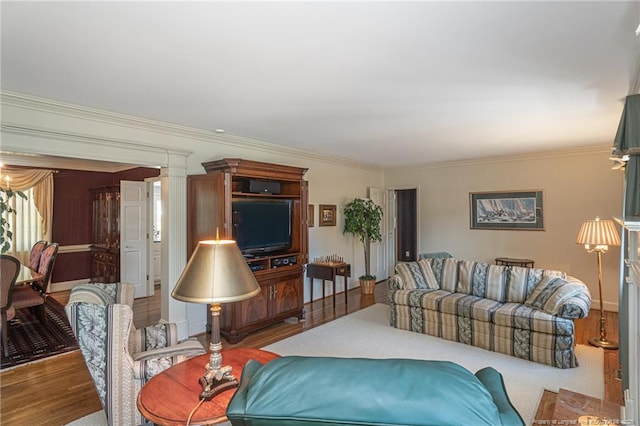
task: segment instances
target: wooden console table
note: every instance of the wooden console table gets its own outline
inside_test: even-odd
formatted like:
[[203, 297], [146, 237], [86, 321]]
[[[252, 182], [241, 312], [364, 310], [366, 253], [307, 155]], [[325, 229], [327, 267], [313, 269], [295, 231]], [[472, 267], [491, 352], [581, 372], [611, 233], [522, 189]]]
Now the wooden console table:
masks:
[[348, 290], [347, 286], [348, 282], [348, 277], [350, 277], [350, 264], [342, 263], [336, 263], [318, 264], [312, 263], [307, 265], [307, 277], [309, 277], [310, 283], [310, 300], [313, 301], [313, 283], [314, 279], [322, 279], [322, 291], [323, 299], [325, 296], [325, 281], [333, 281], [333, 306], [335, 309], [336, 301], [336, 276], [344, 276], [344, 286], [345, 306], [347, 303], [347, 296]]
[[[202, 388], [198, 379], [204, 375], [205, 367], [209, 361], [210, 354], [208, 353], [190, 359], [171, 367], [155, 376], [144, 385], [138, 395], [137, 406], [143, 416], [148, 420], [158, 425], [185, 425], [189, 415], [199, 402], [199, 395]], [[221, 423], [227, 420], [225, 415], [227, 407], [236, 389], [232, 388], [219, 394], [209, 401], [205, 401], [195, 412], [191, 420], [191, 424], [210, 424]], [[222, 350], [223, 364], [231, 366], [233, 374], [239, 381], [244, 365], [251, 359], [265, 363], [280, 356], [274, 353], [252, 348]]]
[[495, 258], [496, 265], [511, 266], [534, 267], [534, 261], [529, 259], [508, 258], [504, 257]]

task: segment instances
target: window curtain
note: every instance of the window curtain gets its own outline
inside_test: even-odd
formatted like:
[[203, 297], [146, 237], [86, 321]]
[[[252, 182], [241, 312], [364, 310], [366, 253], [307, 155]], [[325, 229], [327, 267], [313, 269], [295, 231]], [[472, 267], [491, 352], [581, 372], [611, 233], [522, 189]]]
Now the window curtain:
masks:
[[[617, 133], [614, 142], [613, 154], [618, 155], [630, 155], [625, 167], [625, 183], [623, 209], [624, 221], [640, 221], [640, 94], [627, 96]], [[630, 330], [637, 330], [637, 326], [630, 325], [630, 321], [637, 321], [636, 317], [630, 316], [629, 305], [629, 291], [625, 276], [629, 276], [628, 268], [624, 261], [621, 262], [625, 272], [621, 274], [619, 288], [619, 339], [620, 345], [619, 356], [623, 374], [622, 379], [623, 389], [629, 389], [630, 374], [637, 374], [637, 366], [630, 365], [629, 354], [629, 336]], [[623, 237], [621, 251], [621, 255], [623, 259], [630, 255], [627, 251], [633, 248], [627, 240], [626, 234], [623, 229]]]
[[618, 155], [629, 154], [629, 160], [625, 167], [625, 172], [626, 190], [625, 188], [624, 218], [628, 220], [636, 220], [640, 219], [640, 94], [626, 96], [625, 104], [614, 143], [614, 153]]
[[[18, 212], [19, 217], [12, 214], [6, 217], [10, 224], [14, 235], [10, 253], [23, 261], [28, 257], [31, 246], [40, 239], [51, 241], [52, 231], [54, 182], [53, 181], [53, 170], [35, 169], [18, 169], [2, 168], [2, 174], [9, 177], [9, 182], [4, 179], [0, 180], [0, 188], [23, 192], [28, 196], [27, 200], [17, 197], [11, 200], [13, 206]], [[34, 207], [38, 212], [32, 211]]]

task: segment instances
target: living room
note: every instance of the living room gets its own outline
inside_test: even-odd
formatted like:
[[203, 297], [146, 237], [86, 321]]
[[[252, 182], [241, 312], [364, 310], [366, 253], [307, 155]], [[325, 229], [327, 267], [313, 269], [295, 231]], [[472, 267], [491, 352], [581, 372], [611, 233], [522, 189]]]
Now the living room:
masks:
[[[511, 154], [500, 153], [488, 144], [469, 155], [461, 149], [452, 149], [448, 157], [437, 161], [422, 153], [408, 164], [395, 164], [396, 138], [393, 131], [385, 134], [385, 143], [370, 151], [389, 151], [389, 162], [368, 161], [366, 156], [342, 155], [348, 150], [334, 145], [330, 151], [279, 145], [279, 141], [266, 133], [263, 138], [235, 131], [227, 125], [224, 132], [181, 124], [179, 112], [173, 120], [159, 120], [150, 115], [134, 114], [64, 97], [46, 96], [36, 88], [26, 91], [6, 83], [3, 76], [2, 109], [2, 143], [3, 161], [14, 153], [14, 165], [44, 167], [48, 157], [69, 158], [162, 168], [161, 181], [166, 188], [165, 207], [170, 220], [163, 240], [162, 317], [178, 324], [182, 337], [204, 331], [207, 313], [204, 306], [181, 303], [168, 296], [186, 262], [186, 248], [184, 211], [186, 203], [185, 183], [187, 175], [204, 174], [202, 163], [223, 158], [240, 158], [306, 168], [305, 178], [309, 183], [309, 204], [337, 205], [337, 226], [315, 227], [309, 229], [309, 258], [337, 253], [353, 266], [349, 288], [358, 286], [357, 278], [364, 270], [360, 242], [342, 232], [342, 207], [354, 197], [366, 197], [370, 187], [389, 190], [417, 188], [418, 252], [448, 251], [458, 258], [489, 262], [501, 256], [533, 259], [538, 267], [561, 270], [583, 280], [589, 288], [596, 308], [602, 302], [608, 311], [618, 311], [618, 293], [620, 250], [615, 246], [603, 257], [604, 295], [600, 301], [594, 256], [575, 242], [582, 221], [596, 217], [608, 218], [621, 216], [623, 197], [623, 172], [611, 170], [610, 152], [622, 109], [622, 100], [633, 88], [621, 87], [597, 129], [597, 136], [583, 139], [584, 143], [568, 145], [555, 144], [520, 146]], [[478, 230], [470, 227], [470, 192], [532, 190], [543, 191], [544, 231]], [[633, 81], [625, 69], [620, 80]], [[309, 301], [310, 292], [305, 283], [305, 302]], [[359, 151], [367, 151], [370, 147], [361, 145]], [[525, 131], [517, 135], [527, 140]]]

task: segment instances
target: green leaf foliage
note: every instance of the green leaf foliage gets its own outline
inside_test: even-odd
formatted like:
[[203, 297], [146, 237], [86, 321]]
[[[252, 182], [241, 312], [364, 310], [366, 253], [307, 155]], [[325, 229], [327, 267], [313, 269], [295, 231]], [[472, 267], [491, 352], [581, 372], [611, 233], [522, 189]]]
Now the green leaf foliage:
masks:
[[10, 205], [10, 201], [12, 198], [19, 197], [25, 200], [27, 199], [27, 195], [20, 191], [16, 191], [9, 189], [4, 189], [0, 188], [0, 252], [3, 253], [7, 252], [10, 248], [13, 237], [13, 233], [10, 229], [10, 224], [6, 219], [5, 214], [15, 214], [16, 210]]
[[366, 276], [373, 277], [370, 273], [370, 242], [382, 241], [381, 226], [382, 215], [383, 213], [382, 208], [369, 199], [356, 198], [347, 204], [344, 208], [344, 216], [345, 220], [343, 233], [350, 233], [358, 237], [364, 246], [365, 272]]

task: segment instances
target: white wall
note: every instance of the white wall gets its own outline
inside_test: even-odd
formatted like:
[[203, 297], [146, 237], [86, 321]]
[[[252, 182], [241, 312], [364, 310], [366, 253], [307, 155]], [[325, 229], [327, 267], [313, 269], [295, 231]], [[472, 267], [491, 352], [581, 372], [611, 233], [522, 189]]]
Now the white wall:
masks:
[[[185, 127], [14, 93], [2, 92], [2, 150], [19, 153], [41, 154], [161, 167], [169, 185], [163, 184], [163, 204], [165, 196], [181, 203], [174, 214], [163, 223], [163, 248], [167, 234], [180, 237], [171, 243], [171, 252], [162, 259], [163, 274], [162, 305], [163, 318], [178, 323], [181, 334], [194, 334], [204, 330], [206, 311], [204, 306], [183, 303], [171, 299], [169, 294], [186, 262], [186, 244], [181, 241], [186, 229], [185, 175], [205, 173], [201, 163], [226, 157], [234, 157], [309, 168], [306, 178], [309, 182], [311, 203], [316, 205], [316, 225], [317, 221], [317, 204], [334, 204], [338, 206], [337, 227], [312, 227], [310, 234], [310, 258], [336, 253], [352, 264], [355, 278], [364, 269], [362, 256], [355, 256], [354, 239], [342, 234], [342, 206], [353, 197], [366, 195], [368, 186], [383, 186], [383, 169], [354, 161], [311, 153], [229, 135]], [[320, 283], [316, 282], [314, 296], [321, 294]], [[308, 279], [305, 283], [305, 301], [309, 298]], [[350, 287], [357, 285], [357, 279], [351, 278]]]
[[[309, 257], [311, 261], [316, 257], [336, 254], [343, 257], [347, 263], [351, 264], [351, 277], [349, 281], [349, 289], [359, 285], [358, 277], [364, 274], [364, 249], [361, 242], [351, 234], [343, 234], [344, 219], [343, 212], [344, 206], [355, 197], [367, 197], [367, 190], [369, 186], [383, 187], [383, 176], [381, 172], [363, 170], [359, 171], [349, 168], [325, 164], [310, 167], [307, 177], [310, 183], [310, 204], [314, 204], [315, 226], [309, 229]], [[333, 204], [337, 206], [336, 227], [319, 227], [319, 204]], [[315, 279], [314, 288], [314, 300], [322, 296], [321, 281]], [[339, 277], [335, 290], [339, 292], [343, 290], [343, 280]], [[327, 284], [326, 289], [329, 294], [332, 290], [332, 286]], [[305, 301], [309, 295], [305, 294]]]
[[[533, 258], [536, 267], [562, 270], [584, 281], [590, 289], [595, 306], [599, 306], [596, 254], [587, 254], [583, 247], [576, 244], [576, 237], [582, 221], [587, 219], [621, 217], [623, 172], [611, 170], [612, 162], [608, 160], [610, 149], [604, 146], [558, 151], [526, 156], [459, 162], [412, 168], [386, 169], [385, 178], [387, 188], [415, 185], [419, 187], [420, 213], [420, 245], [423, 252], [448, 251], [458, 258], [491, 262], [497, 257]], [[470, 230], [469, 193], [475, 191], [543, 190], [545, 231]], [[603, 273], [605, 309], [617, 311], [620, 248], [614, 246], [603, 257]]]

